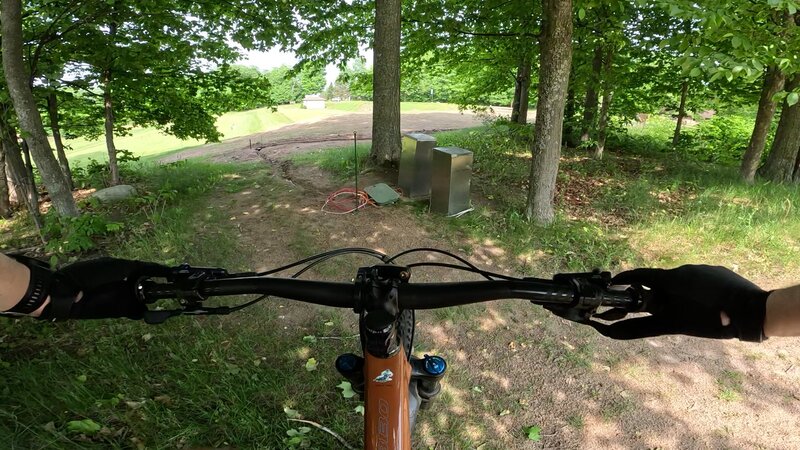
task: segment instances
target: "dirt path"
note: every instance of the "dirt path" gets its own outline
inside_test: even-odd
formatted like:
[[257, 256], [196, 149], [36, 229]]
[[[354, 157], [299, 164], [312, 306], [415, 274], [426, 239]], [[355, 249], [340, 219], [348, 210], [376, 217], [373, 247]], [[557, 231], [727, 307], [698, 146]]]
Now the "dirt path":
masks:
[[[267, 147], [270, 154], [275, 158], [281, 158], [288, 154], [322, 148], [343, 146], [352, 141], [354, 131], [358, 133], [359, 141], [371, 140], [371, 113], [354, 113], [335, 116], [312, 122], [299, 123], [285, 126], [274, 130], [233, 139], [218, 143], [199, 146], [166, 156], [160, 161], [167, 162], [201, 156], [211, 157], [217, 161], [248, 161], [258, 159], [251, 147]], [[483, 121], [483, 116], [467, 112], [462, 113], [452, 112], [421, 112], [401, 114], [401, 132], [430, 132], [466, 128], [480, 125]]]
[[[417, 351], [443, 355], [451, 364], [440, 403], [421, 413], [414, 448], [604, 448], [754, 448], [775, 449], [800, 448], [800, 339], [773, 339], [761, 345], [677, 337], [665, 337], [627, 342], [609, 341], [583, 326], [564, 321], [524, 302], [512, 304], [495, 302], [481, 305], [418, 313]], [[337, 216], [319, 212], [327, 193], [340, 186], [314, 167], [276, 169], [275, 185], [241, 192], [221, 198], [217, 207], [223, 208], [237, 224], [243, 246], [256, 249], [254, 264], [270, 268], [317, 251], [346, 246], [364, 246], [392, 252], [419, 246], [433, 246], [464, 254], [467, 246], [473, 249], [469, 258], [478, 266], [502, 272], [513, 265], [503, 250], [490, 243], [453, 239], [426, 225], [426, 218], [417, 216], [413, 207], [407, 205], [363, 210], [357, 214]], [[280, 315], [300, 326], [318, 316], [321, 308], [288, 302]], [[453, 281], [467, 278], [462, 273], [415, 270], [416, 281]], [[344, 263], [328, 271], [317, 272], [318, 276], [342, 278], [357, 266]], [[541, 427], [542, 440], [537, 443], [527, 440], [521, 429], [534, 425]], [[354, 315], [342, 312], [342, 321], [354, 324]]]

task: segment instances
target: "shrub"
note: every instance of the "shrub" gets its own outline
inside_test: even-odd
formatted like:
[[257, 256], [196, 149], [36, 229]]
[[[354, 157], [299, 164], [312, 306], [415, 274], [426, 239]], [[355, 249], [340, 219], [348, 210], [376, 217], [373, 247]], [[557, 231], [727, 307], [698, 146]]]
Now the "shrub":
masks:
[[[87, 188], [91, 187], [101, 189], [109, 186], [110, 176], [110, 170], [107, 162], [101, 162], [91, 158], [86, 166], [75, 166], [71, 168], [73, 181], [77, 187], [83, 188]], [[129, 178], [135, 176], [135, 172], [130, 167], [130, 163], [139, 161], [139, 157], [134, 155], [131, 151], [122, 149], [117, 149], [117, 163], [122, 176], [126, 181], [130, 181]]]
[[59, 216], [52, 212], [45, 215], [44, 226], [42, 232], [48, 240], [46, 251], [61, 255], [86, 251], [95, 248], [97, 239], [119, 231], [123, 228], [121, 223], [111, 221], [102, 215], [94, 212], [85, 212], [80, 216], [74, 218]]
[[686, 129], [682, 136], [677, 150], [703, 161], [727, 164], [735, 164], [739, 163], [748, 144], [752, 133], [754, 124], [752, 118], [739, 115], [716, 116], [708, 120], [703, 121], [691, 128]]

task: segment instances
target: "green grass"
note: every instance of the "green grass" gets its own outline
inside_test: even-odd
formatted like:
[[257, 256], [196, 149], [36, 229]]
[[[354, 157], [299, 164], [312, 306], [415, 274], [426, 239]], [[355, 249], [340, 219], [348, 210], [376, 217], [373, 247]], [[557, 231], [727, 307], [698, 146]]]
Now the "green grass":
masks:
[[567, 423], [575, 429], [580, 431], [584, 428], [585, 424], [585, 422], [583, 416], [579, 415], [578, 413], [567, 418]]
[[423, 102], [401, 102], [401, 113], [425, 112], [442, 111], [455, 112], [459, 111], [458, 106], [454, 104]]
[[739, 401], [744, 392], [743, 385], [743, 375], [738, 372], [730, 370], [724, 370], [717, 379], [717, 383], [719, 391], [718, 394], [718, 398], [725, 401]]
[[[436, 133], [438, 144], [467, 148], [475, 153], [473, 192], [475, 211], [458, 219], [449, 219], [427, 214], [424, 207], [417, 208], [418, 215], [431, 232], [440, 234], [458, 247], [471, 251], [480, 246], [498, 245], [518, 257], [518, 271], [527, 274], [568, 270], [572, 271], [647, 265], [670, 266], [691, 262], [701, 262], [733, 266], [749, 277], [800, 270], [800, 261], [795, 257], [800, 248], [800, 213], [797, 200], [800, 196], [800, 186], [763, 183], [747, 185], [739, 181], [736, 167], [702, 162], [668, 149], [673, 121], [655, 116], [645, 125], [632, 125], [625, 134], [616, 134], [604, 160], [593, 160], [580, 150], [566, 150], [561, 161], [556, 199], [556, 219], [551, 226], [541, 227], [527, 221], [524, 214], [530, 164], [529, 141], [531, 131], [509, 128], [503, 124]], [[352, 178], [353, 164], [352, 147], [323, 150], [295, 157], [295, 163], [314, 164], [343, 179]], [[362, 166], [368, 154], [368, 146], [358, 148]]]
[[[286, 430], [298, 427], [287, 420], [283, 407], [298, 410], [304, 417], [324, 423], [356, 445], [360, 440], [360, 416], [353, 410], [359, 402], [343, 399], [335, 386], [341, 381], [332, 364], [338, 354], [354, 349], [351, 340], [304, 342], [304, 334], [326, 335], [342, 331], [341, 319], [328, 315], [309, 330], [283, 328], [275, 307], [255, 306], [245, 315], [222, 317], [178, 317], [158, 327], [126, 320], [47, 324], [30, 320], [0, 321], [0, 376], [4, 381], [0, 398], [0, 448], [143, 448], [208, 447], [274, 448], [288, 438]], [[162, 199], [116, 206], [126, 229], [103, 244], [112, 256], [173, 263], [184, 262], [238, 269], [248, 268], [251, 250], [237, 242], [237, 230], [222, 210], [209, 207], [208, 198], [256, 186], [270, 187], [274, 181], [262, 165], [211, 165], [193, 161], [165, 166], [142, 165], [135, 169], [135, 183], [144, 197], [176, 192]], [[326, 434], [313, 430], [308, 435], [308, 444], [316, 448], [333, 448], [337, 443]], [[88, 419], [101, 426], [100, 432], [83, 434], [70, 429], [70, 422]], [[309, 372], [302, 367], [310, 356], [320, 362], [317, 371]], [[7, 221], [10, 228], [26, 225]], [[243, 299], [231, 299], [222, 303], [233, 304]]]
[[[341, 179], [353, 178], [355, 163], [354, 149], [351, 145], [350, 147], [342, 147], [322, 149], [311, 152], [296, 154], [292, 156], [292, 161], [297, 164], [301, 164], [314, 165], [330, 172], [337, 177]], [[359, 168], [365, 167], [370, 148], [370, 144], [357, 144], [357, 152], [359, 161], [358, 164]]]
[[[266, 108], [224, 114], [217, 119], [217, 128], [223, 135], [223, 139], [235, 138], [278, 128], [282, 126], [310, 119], [326, 117], [337, 113], [328, 111], [313, 111], [300, 108], [300, 104], [279, 106], [276, 111]], [[115, 137], [116, 148], [130, 150], [135, 154], [146, 159], [158, 156], [171, 152], [203, 144], [201, 140], [181, 140], [173, 136], [167, 135], [154, 128], [133, 128], [128, 136]], [[91, 158], [102, 160], [106, 158], [105, 142], [102, 138], [97, 140], [76, 139], [65, 141], [71, 149], [67, 151], [69, 159], [79, 164]]]
[[339, 111], [352, 112], [368, 112], [371, 108], [371, 102], [365, 101], [343, 101], [339, 102], [326, 102], [326, 109], [330, 109]]
[[[343, 102], [328, 102], [325, 110], [309, 110], [302, 108], [300, 104], [279, 105], [274, 112], [272, 108], [265, 108], [224, 114], [217, 119], [217, 128], [223, 135], [223, 140], [230, 139], [267, 131], [295, 123], [320, 119], [341, 114], [371, 111], [371, 102], [359, 101], [347, 101]], [[129, 135], [116, 137], [115, 142], [117, 148], [131, 151], [146, 160], [164, 156], [165, 154], [204, 144], [201, 140], [182, 140], [163, 133], [154, 128], [133, 128]], [[73, 164], [83, 165], [90, 158], [102, 161], [108, 158], [103, 137], [96, 140], [74, 139], [64, 142], [69, 148], [67, 154]], [[450, 111], [457, 111], [456, 105], [436, 103], [404, 102], [401, 106], [401, 112]]]

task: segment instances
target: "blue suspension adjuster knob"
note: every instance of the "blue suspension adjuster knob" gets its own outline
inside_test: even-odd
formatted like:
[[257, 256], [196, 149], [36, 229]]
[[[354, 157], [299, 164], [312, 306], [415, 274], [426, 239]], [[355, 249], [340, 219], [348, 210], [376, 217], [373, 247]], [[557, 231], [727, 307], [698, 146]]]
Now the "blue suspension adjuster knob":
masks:
[[426, 372], [431, 375], [436, 376], [443, 374], [446, 371], [447, 365], [446, 361], [442, 358], [438, 356], [434, 356], [424, 355], [424, 367]]

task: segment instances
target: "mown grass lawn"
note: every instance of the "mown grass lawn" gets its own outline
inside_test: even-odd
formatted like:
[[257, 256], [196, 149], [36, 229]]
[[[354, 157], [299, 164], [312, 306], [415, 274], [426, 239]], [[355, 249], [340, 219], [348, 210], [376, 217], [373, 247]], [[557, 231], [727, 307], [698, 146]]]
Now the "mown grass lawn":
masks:
[[[217, 128], [223, 135], [222, 140], [230, 139], [267, 131], [295, 123], [322, 119], [335, 115], [353, 113], [367, 113], [371, 111], [371, 102], [361, 101], [344, 101], [342, 102], [327, 102], [326, 109], [320, 110], [310, 110], [302, 108], [301, 104], [281, 105], [275, 109], [265, 108], [224, 114], [217, 119]], [[182, 140], [166, 134], [154, 128], [133, 128], [128, 135], [115, 138], [116, 148], [130, 151], [146, 160], [156, 158], [163, 154], [204, 144], [201, 140]], [[102, 137], [98, 140], [74, 139], [65, 142], [69, 147], [67, 154], [73, 164], [81, 165], [91, 158], [101, 161], [108, 159], [104, 141]], [[403, 102], [400, 110], [408, 113], [434, 111], [458, 111], [457, 106], [452, 104], [413, 102]]]

